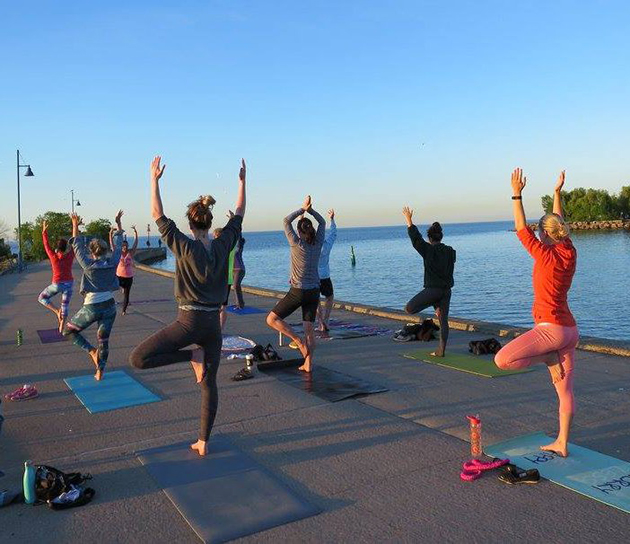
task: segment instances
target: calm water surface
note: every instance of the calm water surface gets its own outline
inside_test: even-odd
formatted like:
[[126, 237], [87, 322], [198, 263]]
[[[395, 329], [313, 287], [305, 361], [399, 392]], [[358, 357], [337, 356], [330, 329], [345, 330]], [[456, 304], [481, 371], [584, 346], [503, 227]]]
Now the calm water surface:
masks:
[[[517, 239], [511, 222], [452, 224], [444, 225], [444, 242], [458, 250], [451, 310], [452, 316], [490, 321], [520, 326], [532, 326], [531, 307], [533, 296], [531, 283], [532, 261]], [[331, 272], [337, 299], [401, 310], [407, 301], [422, 288], [423, 271], [422, 260], [412, 247], [404, 227], [338, 228], [338, 238], [331, 254]], [[582, 334], [620, 340], [630, 340], [630, 322], [625, 313], [630, 306], [630, 296], [626, 274], [630, 267], [630, 234], [624, 231], [604, 232], [585, 232], [573, 233], [572, 239], [578, 251], [577, 270], [569, 297], [570, 305]], [[245, 233], [246, 243], [244, 257], [247, 272], [244, 284], [282, 290], [288, 289], [289, 251], [283, 231]], [[169, 253], [169, 258], [156, 266], [174, 271], [174, 259]], [[351, 244], [357, 257], [356, 267], [350, 267]], [[427, 226], [421, 226], [422, 233], [426, 232]]]

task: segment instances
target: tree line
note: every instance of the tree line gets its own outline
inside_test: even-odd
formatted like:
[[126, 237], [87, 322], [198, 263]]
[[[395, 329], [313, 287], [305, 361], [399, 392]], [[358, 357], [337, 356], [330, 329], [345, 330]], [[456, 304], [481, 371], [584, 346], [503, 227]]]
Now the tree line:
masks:
[[[23, 256], [24, 260], [37, 261], [47, 258], [42, 239], [42, 224], [44, 220], [49, 224], [47, 229], [49, 242], [53, 248], [58, 238], [64, 238], [69, 239], [72, 235], [72, 230], [71, 219], [67, 213], [48, 211], [42, 215], [38, 216], [34, 222], [27, 222], [22, 224], [22, 246]], [[92, 221], [86, 224], [82, 233], [89, 236], [102, 239], [107, 241], [109, 237], [109, 231], [112, 226], [110, 220], [101, 218]], [[18, 232], [16, 227], [15, 232], [16, 241], [17, 240]]]
[[[614, 220], [622, 218], [630, 218], [630, 186], [623, 186], [618, 194], [610, 194], [607, 190], [578, 188], [568, 191], [562, 191], [563, 214], [568, 222], [586, 221], [601, 221]], [[545, 213], [551, 213], [553, 208], [553, 195], [543, 195], [542, 204]]]

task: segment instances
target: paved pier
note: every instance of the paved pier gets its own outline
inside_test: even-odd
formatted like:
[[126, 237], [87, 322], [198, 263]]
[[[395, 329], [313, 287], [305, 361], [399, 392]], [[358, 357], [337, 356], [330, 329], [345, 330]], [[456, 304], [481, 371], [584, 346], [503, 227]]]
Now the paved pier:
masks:
[[[315, 363], [383, 385], [390, 391], [332, 404], [263, 374], [239, 384], [229, 380], [243, 362], [223, 360], [219, 372], [220, 402], [214, 433], [223, 433], [298, 493], [320, 507], [322, 514], [243, 538], [241, 542], [621, 542], [627, 540], [629, 515], [546, 481], [535, 486], [507, 487], [490, 474], [473, 483], [460, 482], [459, 471], [469, 452], [466, 413], [480, 413], [486, 444], [534, 431], [556, 432], [556, 398], [545, 367], [517, 376], [488, 379], [403, 358], [400, 354], [427, 344], [398, 344], [388, 337], [378, 336], [319, 343]], [[24, 273], [0, 277], [0, 392], [4, 394], [27, 382], [36, 384], [41, 396], [28, 402], [1, 404], [6, 420], [0, 436], [0, 489], [19, 486], [24, 459], [70, 471], [91, 472], [97, 494], [91, 505], [57, 513], [43, 506], [14, 505], [0, 510], [0, 541], [13, 542], [196, 543], [198, 538], [133, 455], [136, 450], [196, 438], [199, 421], [199, 395], [190, 365], [184, 364], [140, 372], [128, 367], [127, 356], [139, 341], [172, 320], [176, 313], [171, 279], [138, 270], [127, 316], [118, 315], [111, 337], [109, 370], [124, 368], [165, 399], [158, 403], [91, 415], [62, 381], [66, 377], [94, 372], [87, 355], [69, 342], [41, 344], [35, 330], [55, 327], [53, 315], [37, 303], [37, 295], [50, 280], [49, 266], [43, 262]], [[576, 385], [577, 403], [573, 442], [630, 462], [630, 359], [581, 351], [577, 355]], [[266, 327], [263, 314], [240, 316], [229, 315], [226, 332], [277, 344], [277, 335]], [[400, 322], [336, 310], [333, 318], [400, 329]], [[452, 331], [449, 347], [453, 348], [483, 337], [478, 333]], [[267, 310], [275, 304], [275, 299], [249, 295], [245, 303]], [[24, 345], [15, 347], [15, 330], [24, 329]], [[70, 312], [78, 310], [82, 297], [75, 293]], [[294, 352], [281, 347], [284, 357], [294, 357]], [[95, 339], [94, 328], [86, 334]]]

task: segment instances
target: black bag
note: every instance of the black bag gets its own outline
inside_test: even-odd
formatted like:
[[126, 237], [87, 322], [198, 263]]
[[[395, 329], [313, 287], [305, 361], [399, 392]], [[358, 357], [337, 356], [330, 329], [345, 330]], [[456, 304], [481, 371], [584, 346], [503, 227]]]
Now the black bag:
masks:
[[264, 347], [258, 343], [250, 352], [253, 356], [255, 361], [259, 362], [264, 361], [274, 361], [282, 359], [278, 354], [271, 344], [268, 344]]
[[80, 473], [65, 473], [53, 467], [42, 465], [35, 466], [35, 485], [36, 499], [39, 501], [48, 501], [71, 489], [71, 485], [79, 485], [85, 481], [93, 477], [89, 474], [84, 475]]
[[439, 327], [434, 323], [432, 319], [425, 319], [420, 326], [420, 330], [416, 334], [417, 340], [422, 341], [430, 341], [436, 339], [434, 332], [439, 331]]
[[73, 485], [69, 491], [75, 490], [79, 492], [78, 496], [72, 499], [61, 502], [56, 502], [53, 500], [48, 500], [47, 503], [48, 507], [54, 510], [64, 510], [66, 509], [84, 505], [90, 502], [93, 498], [95, 494], [95, 490], [93, 488], [85, 487], [78, 485]]
[[469, 351], [476, 355], [495, 354], [503, 347], [500, 342], [493, 338], [469, 342]]

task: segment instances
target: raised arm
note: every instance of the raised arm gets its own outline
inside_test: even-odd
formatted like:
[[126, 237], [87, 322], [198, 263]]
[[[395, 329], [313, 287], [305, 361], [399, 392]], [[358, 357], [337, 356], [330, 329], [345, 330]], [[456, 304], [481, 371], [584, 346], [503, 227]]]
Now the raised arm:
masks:
[[311, 207], [307, 212], [314, 217], [318, 224], [316, 235], [316, 241], [323, 243], [325, 238], [326, 222], [324, 218], [317, 212]]
[[114, 245], [113, 234], [116, 229], [113, 227], [111, 227], [109, 231], [109, 243], [110, 251], [114, 252]]
[[43, 245], [47, 255], [51, 261], [52, 261], [55, 256], [55, 254], [52, 250], [49, 244], [48, 236], [47, 231], [47, 221], [44, 220], [42, 224], [42, 235]]
[[139, 239], [137, 230], [135, 226], [136, 225], [132, 226], [132, 231], [133, 229], [135, 238], [134, 243], [130, 251], [131, 257], [133, 258], [137, 249]]
[[304, 208], [300, 208], [290, 214], [284, 218], [283, 222], [284, 226], [285, 234], [290, 245], [298, 245], [299, 241], [299, 238], [294, 229], [292, 224], [294, 220], [305, 212]]
[[418, 229], [413, 223], [412, 218], [413, 214], [413, 210], [406, 205], [402, 210], [404, 216], [408, 231], [408, 235], [412, 243], [412, 245], [417, 252], [424, 257], [428, 243], [424, 239]]
[[165, 215], [164, 214], [160, 192], [159, 181], [163, 174], [165, 167], [165, 165], [160, 166], [161, 156], [155, 156], [150, 166], [151, 180], [151, 202], [152, 218], [156, 220]]
[[71, 219], [72, 227], [72, 236], [73, 238], [79, 236], [79, 226], [81, 223], [81, 218], [75, 213], [74, 213], [70, 215]]
[[563, 170], [560, 174], [557, 181], [554, 192], [553, 209], [553, 213], [554, 213], [562, 217], [563, 216], [561, 194], [562, 188], [565, 182], [565, 171]]
[[330, 220], [330, 227], [327, 234], [326, 239], [326, 243], [331, 246], [333, 245], [336, 239], [337, 235], [337, 229], [335, 219], [335, 213], [334, 209], [330, 209], [328, 213]]
[[511, 184], [513, 192], [512, 200], [513, 202], [513, 211], [515, 224], [515, 228], [517, 232], [523, 229], [527, 226], [524, 209], [522, 201], [522, 192], [526, 184], [526, 177], [524, 177], [522, 169], [516, 168], [513, 172], [511, 178]]
[[241, 161], [241, 167], [239, 173], [239, 183], [236, 203], [235, 214], [244, 217], [246, 204], [246, 164], [244, 158]]
[[84, 269], [91, 265], [94, 262], [86, 246], [86, 237], [79, 234], [79, 225], [81, 221], [80, 217], [75, 213], [71, 215], [73, 237], [70, 239], [77, 263]]

